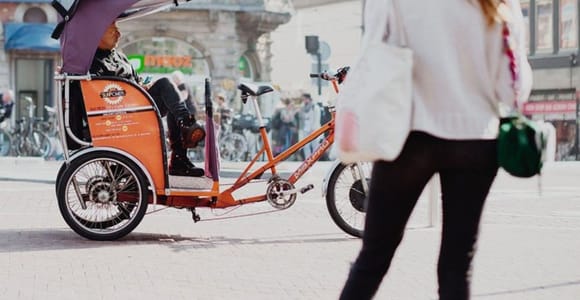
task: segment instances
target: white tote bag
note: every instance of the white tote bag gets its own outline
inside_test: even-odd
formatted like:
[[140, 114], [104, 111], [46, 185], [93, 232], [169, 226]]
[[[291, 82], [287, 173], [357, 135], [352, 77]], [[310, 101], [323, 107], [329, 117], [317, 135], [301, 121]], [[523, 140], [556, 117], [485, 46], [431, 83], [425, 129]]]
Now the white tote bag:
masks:
[[399, 33], [400, 45], [393, 45], [388, 43], [387, 12], [384, 13], [384, 34], [375, 38], [366, 39], [366, 43], [362, 45], [361, 51], [354, 66], [347, 76], [337, 100], [337, 108], [335, 128], [335, 135], [339, 159], [344, 163], [350, 163], [360, 161], [373, 161], [382, 160], [391, 161], [397, 158], [400, 153], [410, 131], [412, 104], [412, 81], [413, 53], [406, 45], [406, 38], [395, 0], [387, 1], [392, 2], [393, 13]]

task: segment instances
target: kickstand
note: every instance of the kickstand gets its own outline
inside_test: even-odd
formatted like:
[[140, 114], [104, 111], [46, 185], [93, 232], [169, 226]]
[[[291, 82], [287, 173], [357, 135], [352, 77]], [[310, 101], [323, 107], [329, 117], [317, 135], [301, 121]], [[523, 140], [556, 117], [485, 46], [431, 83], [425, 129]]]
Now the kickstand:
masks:
[[194, 222], [195, 223], [196, 223], [201, 220], [200, 215], [197, 213], [195, 208], [191, 208], [188, 210], [190, 210], [192, 214], [192, 218]]

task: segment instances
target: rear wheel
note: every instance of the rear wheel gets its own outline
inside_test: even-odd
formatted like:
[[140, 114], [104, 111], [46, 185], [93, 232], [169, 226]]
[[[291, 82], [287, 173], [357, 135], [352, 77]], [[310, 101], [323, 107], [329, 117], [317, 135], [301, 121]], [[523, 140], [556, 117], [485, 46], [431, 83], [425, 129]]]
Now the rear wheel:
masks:
[[39, 156], [44, 158], [48, 157], [51, 153], [53, 149], [53, 146], [51, 141], [49, 137], [44, 133], [37, 130], [33, 130], [31, 138], [33, 145], [33, 151], [32, 155], [35, 156]]
[[147, 209], [148, 201], [147, 181], [141, 170], [128, 158], [119, 154], [104, 151], [90, 152], [75, 159], [64, 170], [57, 186], [57, 193], [60, 212], [68, 225], [77, 233], [86, 238], [94, 240], [115, 240], [128, 234], [140, 223]]
[[29, 135], [20, 141], [17, 145], [17, 151], [18, 155], [29, 156], [34, 156], [47, 157], [52, 150], [52, 146], [50, 140], [47, 135], [37, 130], [33, 130]]
[[372, 167], [371, 163], [343, 164], [338, 165], [331, 175], [328, 184], [326, 196], [326, 202], [328, 210], [334, 222], [345, 232], [356, 237], [362, 237], [366, 213], [366, 200], [368, 192], [365, 188], [366, 185], [367, 190], [370, 183], [370, 176]]
[[246, 138], [242, 134], [232, 132], [228, 134], [219, 141], [220, 155], [222, 159], [229, 161], [240, 161], [245, 160], [248, 149]]

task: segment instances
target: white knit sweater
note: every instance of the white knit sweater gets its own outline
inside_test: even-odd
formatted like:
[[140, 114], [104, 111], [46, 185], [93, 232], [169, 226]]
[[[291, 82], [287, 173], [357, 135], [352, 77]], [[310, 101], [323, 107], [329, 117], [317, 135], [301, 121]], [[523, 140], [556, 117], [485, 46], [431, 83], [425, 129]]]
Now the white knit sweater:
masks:
[[[488, 28], [478, 1], [464, 0], [395, 0], [397, 5], [400, 18], [407, 37], [408, 46], [414, 51], [414, 87], [412, 123], [412, 129], [426, 132], [438, 137], [448, 139], [492, 139], [497, 137], [498, 129], [498, 103], [513, 104], [514, 94], [508, 59], [504, 51], [500, 24]], [[399, 25], [393, 15], [392, 0], [366, 0], [365, 9], [365, 33], [363, 37], [363, 44], [369, 39], [379, 38], [384, 34], [385, 20], [388, 15], [389, 42], [400, 44]], [[515, 45], [520, 77], [517, 84], [519, 91], [519, 102], [528, 97], [531, 87], [531, 71], [527, 59], [524, 41], [526, 32], [518, 0], [506, 0], [512, 12], [510, 23], [511, 36]]]

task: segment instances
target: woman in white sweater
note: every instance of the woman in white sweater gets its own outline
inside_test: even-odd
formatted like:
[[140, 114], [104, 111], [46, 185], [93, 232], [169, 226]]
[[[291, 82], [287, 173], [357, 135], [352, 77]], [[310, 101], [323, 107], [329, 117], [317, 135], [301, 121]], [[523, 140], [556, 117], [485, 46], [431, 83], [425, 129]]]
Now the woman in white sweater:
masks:
[[[470, 271], [484, 202], [498, 170], [496, 142], [498, 131], [500, 107], [512, 107], [515, 99], [521, 101], [529, 96], [531, 85], [531, 70], [527, 61], [525, 46], [525, 27], [518, 0], [444, 0], [434, 1], [412, 0], [367, 0], [364, 9], [365, 39], [385, 31], [380, 24], [388, 17], [389, 42], [398, 43], [399, 24], [406, 34], [409, 47], [414, 51], [412, 128], [409, 136], [399, 157], [391, 162], [377, 161], [373, 168], [362, 248], [353, 266], [340, 299], [369, 299], [374, 295], [389, 267], [393, 256], [402, 238], [407, 221], [425, 185], [436, 172], [440, 175], [443, 212], [442, 238], [438, 267], [439, 299], [469, 299]], [[504, 47], [502, 31], [504, 20], [508, 25], [515, 59], [510, 60]], [[395, 23], [394, 13], [399, 15], [401, 24]], [[516, 68], [510, 68], [510, 62], [515, 62]], [[514, 70], [518, 76], [511, 77]]]

